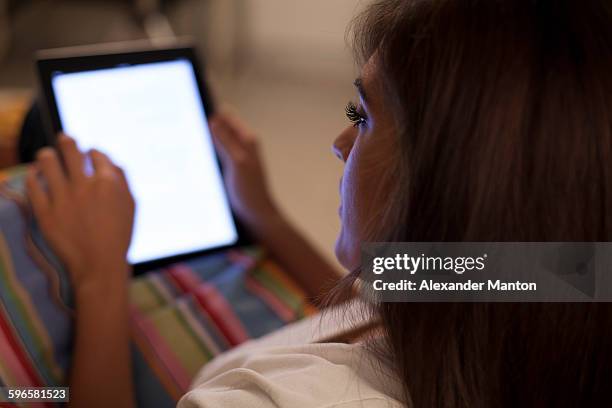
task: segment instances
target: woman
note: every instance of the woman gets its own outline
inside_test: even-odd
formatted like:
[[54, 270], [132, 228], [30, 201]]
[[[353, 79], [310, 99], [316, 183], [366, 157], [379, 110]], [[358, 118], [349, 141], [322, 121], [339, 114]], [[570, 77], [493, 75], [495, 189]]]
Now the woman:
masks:
[[[360, 243], [368, 241], [611, 241], [612, 233], [612, 8], [604, 1], [385, 0], [372, 4], [356, 22], [356, 53], [363, 66], [358, 80], [359, 102], [346, 107], [351, 123], [334, 142], [334, 151], [346, 164], [341, 186], [341, 230], [335, 249], [344, 268], [353, 272], [336, 291], [347, 294], [358, 274]], [[606, 406], [611, 404], [607, 380], [612, 377], [612, 311], [607, 304], [447, 304], [383, 303], [372, 307], [370, 318], [381, 321], [375, 333], [347, 344], [335, 343], [276, 348], [263, 345], [234, 351], [205, 367], [180, 406], [279, 406], [296, 407], [407, 406], [424, 407]], [[71, 378], [72, 403], [105, 404], [131, 406], [131, 389], [128, 362], [126, 297], [127, 265], [125, 261], [134, 206], [122, 173], [100, 152], [91, 152], [95, 173], [88, 177], [82, 171], [83, 154], [65, 137], [59, 144], [66, 161], [66, 175], [52, 150], [41, 152], [36, 167], [49, 184], [48, 194], [42, 191], [33, 170], [28, 180], [31, 201], [46, 237], [71, 271], [78, 297], [76, 356]], [[229, 174], [233, 205], [249, 226], [272, 248], [280, 248], [283, 235], [295, 233], [277, 212], [267, 192], [252, 134], [232, 119], [219, 114], [211, 123]], [[324, 277], [333, 275], [322, 261], [315, 280], [298, 271], [299, 279], [315, 293]], [[290, 254], [313, 253], [302, 239]], [[282, 260], [286, 267], [296, 264], [288, 254]]]

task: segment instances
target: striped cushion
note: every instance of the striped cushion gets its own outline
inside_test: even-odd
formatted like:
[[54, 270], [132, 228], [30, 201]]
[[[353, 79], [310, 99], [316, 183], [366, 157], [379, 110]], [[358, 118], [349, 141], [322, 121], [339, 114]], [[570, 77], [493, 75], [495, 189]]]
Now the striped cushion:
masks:
[[[253, 246], [202, 257], [142, 275], [132, 281], [130, 289], [134, 377], [138, 404], [144, 407], [172, 407], [186, 390], [199, 368], [215, 356], [249, 339], [258, 337], [315, 312], [315, 308], [305, 300], [305, 293], [260, 249]], [[73, 332], [72, 296], [68, 276], [46, 245], [31, 217], [23, 195], [23, 167], [0, 173], [0, 386], [55, 386], [65, 384], [67, 371], [70, 366]]]

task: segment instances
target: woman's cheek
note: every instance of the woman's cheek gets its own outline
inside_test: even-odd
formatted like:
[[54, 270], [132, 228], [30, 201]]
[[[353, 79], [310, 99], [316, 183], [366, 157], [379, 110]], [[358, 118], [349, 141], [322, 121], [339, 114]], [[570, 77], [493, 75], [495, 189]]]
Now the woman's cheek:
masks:
[[336, 255], [343, 266], [350, 270], [358, 267], [361, 259], [360, 253], [362, 243], [375, 240], [381, 226], [377, 224], [380, 220], [380, 215], [388, 204], [386, 200], [387, 194], [380, 189], [392, 178], [389, 173], [390, 159], [390, 146], [383, 143], [381, 138], [373, 138], [371, 134], [365, 132], [357, 137], [345, 165], [341, 188], [341, 221], [342, 227], [336, 245]]
[[346, 162], [340, 188], [341, 200], [340, 214], [341, 228], [336, 243], [335, 252], [339, 262], [348, 270], [352, 270], [358, 266], [360, 246], [360, 241], [359, 224], [360, 220], [358, 208], [360, 201], [356, 193], [357, 177], [355, 155], [356, 151], [352, 151]]
[[350, 178], [347, 192], [352, 203], [351, 217], [355, 219], [355, 231], [359, 239], [359, 248], [362, 242], [373, 241], [379, 239], [383, 228], [382, 222], [383, 217], [391, 203], [389, 202], [398, 174], [396, 167], [397, 161], [396, 152], [393, 151], [393, 144], [381, 136], [388, 136], [379, 134], [380, 138], [366, 137], [372, 135], [365, 135], [356, 141], [347, 167], [351, 166], [349, 172]]

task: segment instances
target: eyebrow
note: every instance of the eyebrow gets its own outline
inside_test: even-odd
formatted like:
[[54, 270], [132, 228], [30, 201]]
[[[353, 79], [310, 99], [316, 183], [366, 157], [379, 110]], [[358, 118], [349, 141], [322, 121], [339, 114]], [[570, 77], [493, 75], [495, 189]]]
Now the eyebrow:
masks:
[[361, 97], [364, 101], [367, 101], [365, 90], [364, 88], [362, 79], [360, 77], [356, 79], [355, 79], [353, 83], [353, 84], [357, 89]]

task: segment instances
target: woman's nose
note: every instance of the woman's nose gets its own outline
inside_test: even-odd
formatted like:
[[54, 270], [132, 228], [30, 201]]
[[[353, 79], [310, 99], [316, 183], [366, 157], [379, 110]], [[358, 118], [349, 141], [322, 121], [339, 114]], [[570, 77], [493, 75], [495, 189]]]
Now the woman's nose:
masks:
[[349, 156], [355, 140], [356, 135], [352, 133], [356, 133], [354, 128], [350, 127], [343, 131], [335, 140], [332, 146], [332, 149], [335, 155], [342, 161], [346, 162]]

